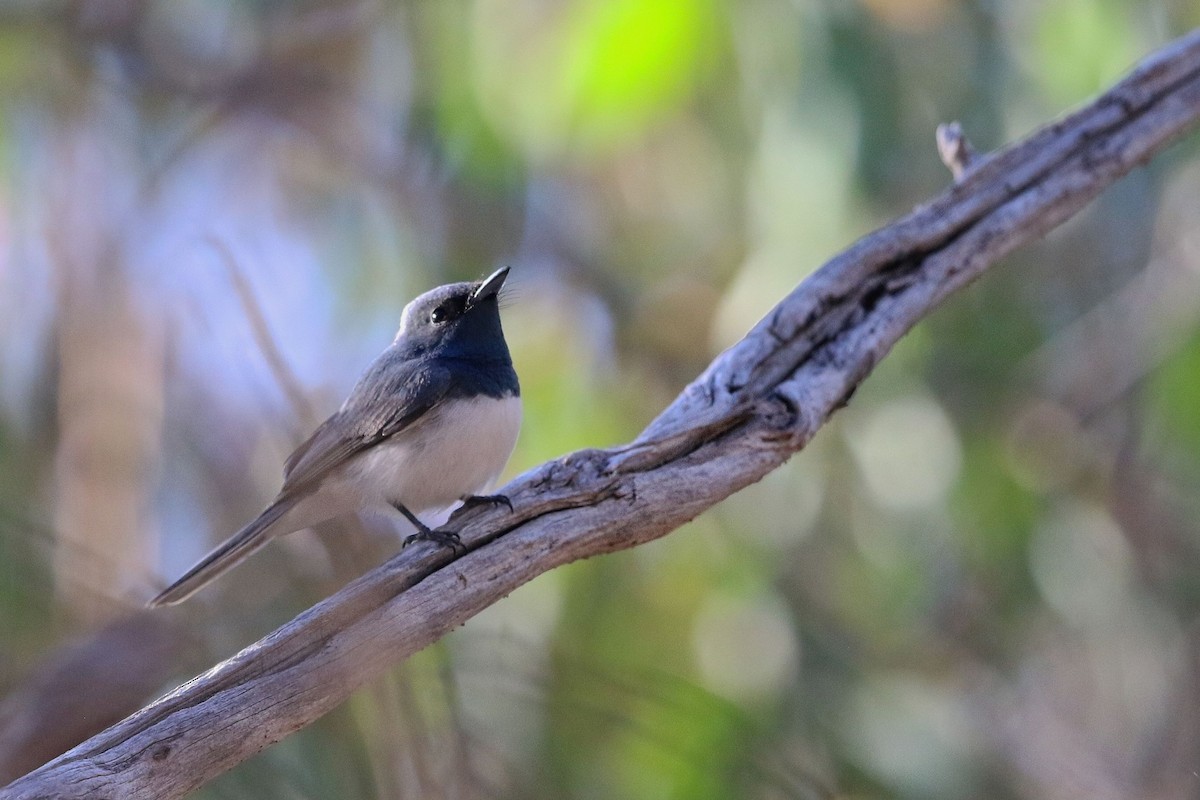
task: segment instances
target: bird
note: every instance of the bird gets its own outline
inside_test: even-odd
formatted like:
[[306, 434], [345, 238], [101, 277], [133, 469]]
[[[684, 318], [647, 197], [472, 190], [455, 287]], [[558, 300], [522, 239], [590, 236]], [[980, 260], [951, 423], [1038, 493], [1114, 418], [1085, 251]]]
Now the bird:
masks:
[[399, 330], [393, 342], [367, 368], [341, 407], [285, 460], [283, 486], [272, 502], [251, 522], [223, 542], [149, 602], [150, 608], [180, 603], [274, 539], [352, 513], [401, 514], [417, 529], [403, 543], [425, 540], [456, 549], [462, 546], [455, 532], [429, 529], [417, 515], [427, 511], [480, 503], [513, 506], [506, 496], [485, 494], [503, 470], [515, 446], [523, 416], [519, 383], [501, 324], [498, 295], [510, 271], [505, 266], [481, 281], [454, 283], [437, 287], [415, 298], [403, 309]]

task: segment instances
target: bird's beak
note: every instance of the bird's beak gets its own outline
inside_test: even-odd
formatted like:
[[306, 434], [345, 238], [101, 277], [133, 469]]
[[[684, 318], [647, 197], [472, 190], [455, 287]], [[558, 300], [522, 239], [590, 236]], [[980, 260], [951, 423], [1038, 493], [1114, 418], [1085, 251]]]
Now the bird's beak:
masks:
[[483, 281], [470, 297], [471, 304], [473, 305], [489, 297], [495, 296], [499, 291], [504, 283], [511, 268], [506, 266], [498, 270]]

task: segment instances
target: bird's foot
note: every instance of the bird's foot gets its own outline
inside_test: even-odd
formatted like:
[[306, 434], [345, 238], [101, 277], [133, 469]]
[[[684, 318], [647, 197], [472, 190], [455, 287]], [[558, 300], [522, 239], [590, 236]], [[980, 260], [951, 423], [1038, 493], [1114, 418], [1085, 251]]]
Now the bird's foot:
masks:
[[459, 551], [466, 552], [466, 548], [457, 533], [453, 531], [437, 530], [431, 529], [426, 526], [421, 526], [416, 533], [409, 535], [403, 541], [403, 548], [415, 542], [422, 541], [428, 541], [450, 549], [457, 555]]
[[416, 533], [409, 535], [403, 540], [402, 549], [417, 541], [429, 541], [444, 547], [449, 547], [456, 555], [461, 549], [465, 554], [466, 548], [455, 531], [435, 530], [430, 528], [426, 525], [402, 503], [397, 502], [392, 504], [416, 529]]
[[482, 505], [498, 506], [502, 505], [507, 507], [510, 512], [514, 511], [511, 500], [507, 496], [500, 494], [494, 495], [469, 495], [461, 498], [462, 504], [451, 513], [448, 520], [452, 522], [462, 514], [469, 510]]

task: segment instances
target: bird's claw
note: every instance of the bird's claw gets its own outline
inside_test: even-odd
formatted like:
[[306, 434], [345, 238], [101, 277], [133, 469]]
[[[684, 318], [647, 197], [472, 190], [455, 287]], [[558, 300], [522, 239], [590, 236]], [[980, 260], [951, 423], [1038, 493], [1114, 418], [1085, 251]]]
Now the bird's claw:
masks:
[[462, 514], [469, 510], [482, 505], [498, 506], [502, 505], [507, 507], [510, 513], [514, 510], [512, 502], [507, 496], [500, 494], [493, 495], [469, 495], [462, 498], [462, 504], [451, 513], [448, 521], [453, 521]]
[[434, 530], [426, 528], [408, 536], [403, 541], [403, 548], [415, 542], [422, 541], [428, 541], [444, 547], [448, 547], [457, 555], [459, 551], [466, 552], [466, 548], [458, 533], [452, 531]]
[[[466, 552], [466, 548], [457, 532], [430, 529], [406, 514], [414, 524], [418, 524], [417, 532], [406, 537], [403, 541], [404, 548], [417, 541], [428, 541], [452, 549], [455, 553]], [[505, 495], [498, 494], [494, 495], [469, 495], [462, 498], [462, 504], [451, 513], [447, 522], [451, 523], [463, 513], [480, 505], [505, 506], [512, 512], [513, 508], [511, 500]]]

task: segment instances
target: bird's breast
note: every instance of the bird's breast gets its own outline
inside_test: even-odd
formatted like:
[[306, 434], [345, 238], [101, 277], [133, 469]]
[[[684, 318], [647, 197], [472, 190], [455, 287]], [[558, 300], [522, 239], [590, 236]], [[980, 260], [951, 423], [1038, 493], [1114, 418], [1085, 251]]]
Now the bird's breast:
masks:
[[375, 490], [390, 502], [400, 502], [415, 513], [449, 506], [463, 496], [484, 493], [500, 474], [512, 453], [519, 431], [522, 414], [520, 397], [481, 397], [445, 401], [409, 428], [364, 453], [356, 465], [359, 479], [370, 482]]

